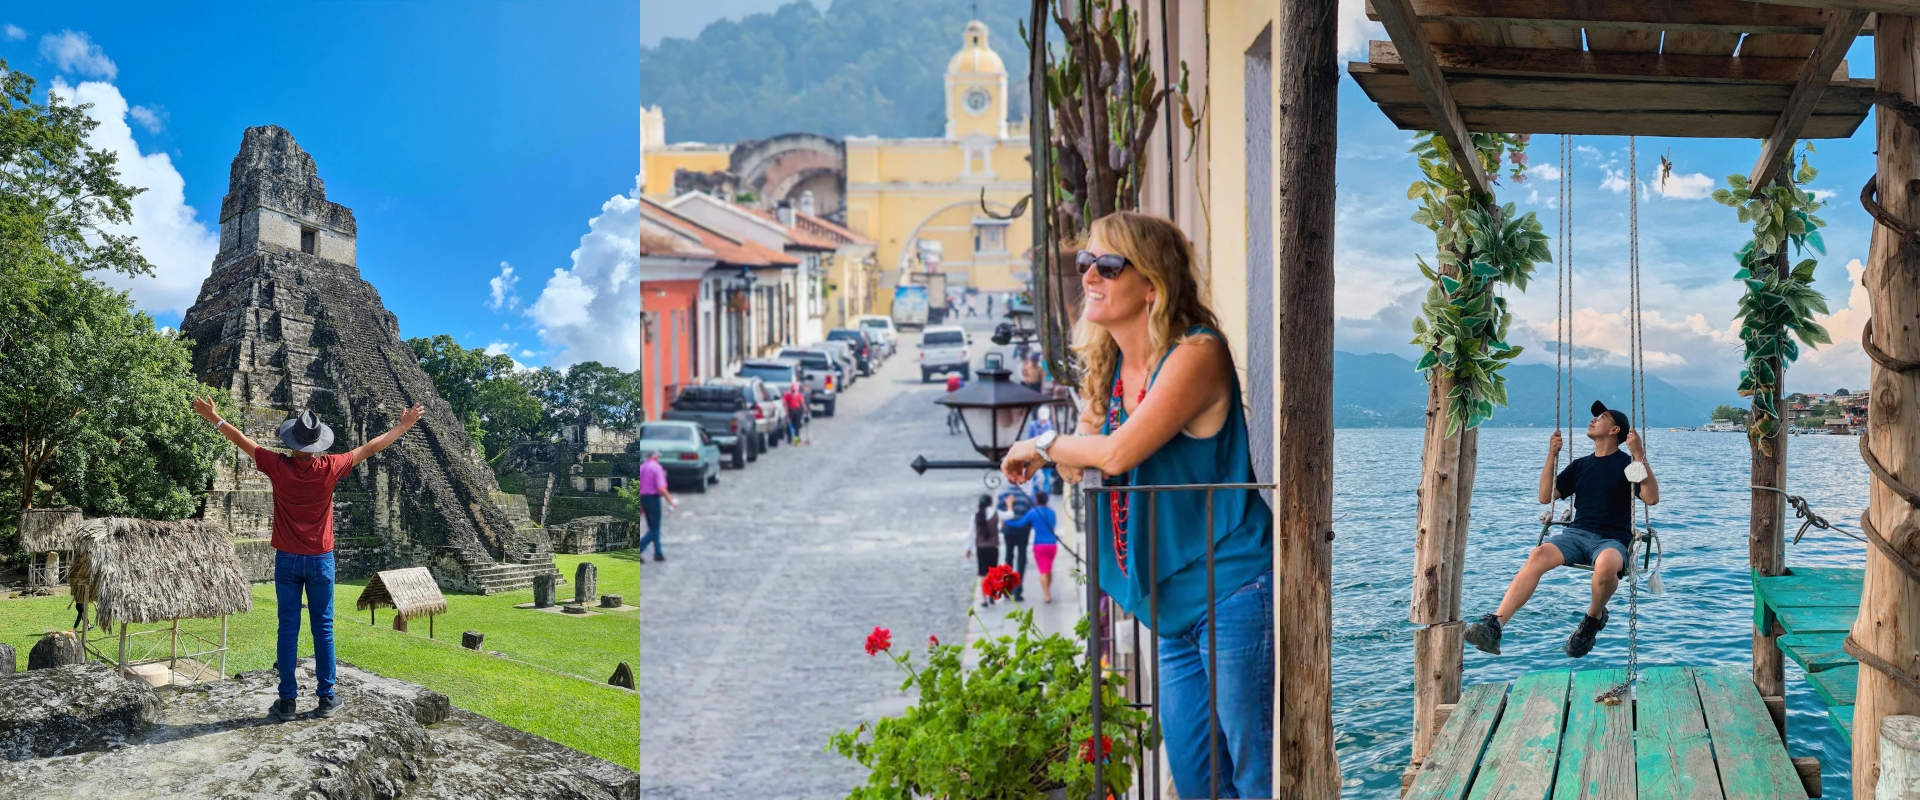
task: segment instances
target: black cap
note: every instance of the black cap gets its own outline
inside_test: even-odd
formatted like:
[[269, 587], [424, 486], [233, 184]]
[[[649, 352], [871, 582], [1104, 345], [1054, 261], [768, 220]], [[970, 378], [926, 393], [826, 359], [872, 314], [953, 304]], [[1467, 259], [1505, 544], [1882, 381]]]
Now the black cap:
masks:
[[1595, 418], [1604, 414], [1610, 416], [1613, 421], [1621, 430], [1620, 436], [1623, 440], [1632, 430], [1631, 422], [1626, 414], [1620, 411], [1608, 408], [1600, 401], [1596, 400], [1592, 404], [1590, 410]]

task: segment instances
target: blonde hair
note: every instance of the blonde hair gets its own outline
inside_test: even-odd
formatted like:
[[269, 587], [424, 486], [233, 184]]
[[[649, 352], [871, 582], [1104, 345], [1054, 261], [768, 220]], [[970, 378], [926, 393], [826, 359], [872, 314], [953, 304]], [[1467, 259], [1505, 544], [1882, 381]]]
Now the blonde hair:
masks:
[[[1154, 288], [1155, 300], [1148, 306], [1150, 361], [1155, 363], [1173, 347], [1190, 340], [1186, 333], [1197, 326], [1213, 329], [1217, 338], [1217, 318], [1208, 306], [1194, 264], [1192, 245], [1181, 230], [1163, 217], [1122, 210], [1096, 220], [1090, 230], [1109, 251], [1127, 257], [1129, 268], [1137, 270]], [[1106, 328], [1085, 319], [1085, 304], [1075, 325], [1072, 349], [1081, 364], [1079, 391], [1088, 408], [1104, 417], [1120, 352], [1117, 344]]]

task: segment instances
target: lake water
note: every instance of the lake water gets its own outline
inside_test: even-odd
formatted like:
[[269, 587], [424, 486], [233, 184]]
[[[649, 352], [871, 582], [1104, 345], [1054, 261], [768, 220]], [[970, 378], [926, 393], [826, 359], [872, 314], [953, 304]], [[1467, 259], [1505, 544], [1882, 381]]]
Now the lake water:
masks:
[[[1422, 433], [1419, 429], [1341, 429], [1336, 432], [1333, 627], [1334, 724], [1346, 798], [1399, 798], [1399, 777], [1411, 758], [1413, 631], [1408, 618]], [[1666, 553], [1663, 595], [1640, 592], [1639, 665], [1750, 665], [1752, 599], [1747, 561], [1748, 453], [1745, 437], [1737, 433], [1648, 431], [1648, 458], [1660, 481], [1662, 502], [1651, 510]], [[1537, 485], [1549, 430], [1487, 428], [1481, 431], [1462, 613], [1467, 620], [1492, 611], [1539, 534]], [[1544, 578], [1532, 600], [1507, 628], [1501, 657], [1466, 649], [1465, 684], [1503, 681], [1540, 669], [1624, 667], [1627, 659], [1625, 584], [1611, 603], [1613, 618], [1589, 657], [1572, 661], [1560, 650], [1589, 599], [1588, 573], [1560, 569]], [[1852, 436], [1798, 436], [1789, 443], [1789, 491], [1806, 496], [1816, 512], [1853, 530], [1867, 502], [1869, 477]], [[1789, 750], [1793, 756], [1817, 756], [1822, 763], [1825, 797], [1850, 798], [1849, 752], [1799, 668], [1787, 661]], [[1811, 531], [1798, 545], [1788, 544], [1788, 566], [1861, 567], [1866, 546], [1831, 532]], [[1567, 442], [1574, 455], [1590, 453], [1590, 444], [1580, 437]]]

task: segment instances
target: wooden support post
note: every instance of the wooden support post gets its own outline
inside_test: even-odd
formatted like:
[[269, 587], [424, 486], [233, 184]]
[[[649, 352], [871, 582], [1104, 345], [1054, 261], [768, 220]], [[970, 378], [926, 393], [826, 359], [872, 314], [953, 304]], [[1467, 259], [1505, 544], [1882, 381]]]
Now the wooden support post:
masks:
[[1419, 22], [1411, 0], [1375, 0], [1372, 8], [1402, 57], [1409, 75], [1436, 125], [1458, 170], [1473, 192], [1483, 195], [1492, 195], [1491, 183], [1445, 79], [1436, 61], [1424, 29]]
[[1432, 625], [1414, 632], [1414, 645], [1416, 674], [1414, 711], [1415, 729], [1412, 756], [1414, 763], [1425, 759], [1435, 737], [1445, 723], [1441, 708], [1451, 709], [1457, 702], [1461, 694], [1464, 622], [1454, 621]]
[[1880, 762], [1880, 773], [1873, 800], [1906, 800], [1920, 795], [1920, 717], [1904, 715], [1893, 715], [1884, 718], [1879, 726]]
[[[1920, 247], [1885, 225], [1873, 227], [1867, 270], [1861, 279], [1870, 296], [1875, 346], [1895, 359], [1920, 358]], [[1876, 547], [1867, 547], [1860, 611], [1850, 635], [1857, 645], [1913, 675], [1920, 646], [1920, 585], [1913, 582]], [[1865, 442], [1888, 474], [1910, 486], [1920, 486], [1920, 372], [1901, 373], [1874, 364], [1871, 369], [1870, 420]], [[1880, 772], [1881, 721], [1891, 715], [1920, 715], [1920, 698], [1877, 670], [1863, 666], [1859, 671], [1853, 726], [1853, 796], [1872, 797]], [[1920, 132], [1906, 125], [1898, 115], [1879, 109], [1875, 115], [1878, 201], [1890, 215], [1910, 226], [1920, 223], [1920, 204], [1914, 181], [1920, 178]], [[1882, 15], [1877, 19], [1874, 72], [1878, 90], [1911, 101], [1920, 100], [1920, 31], [1913, 16]], [[1872, 479], [1867, 517], [1898, 553], [1912, 560], [1920, 513], [1886, 483]]]
[[[1761, 576], [1777, 576], [1784, 573], [1784, 527], [1787, 450], [1790, 437], [1786, 433], [1787, 419], [1775, 419], [1768, 437], [1757, 438], [1749, 431], [1750, 465], [1750, 484], [1756, 487], [1772, 487], [1778, 491], [1756, 488], [1750, 490], [1749, 528], [1749, 566]], [[1770, 627], [1753, 631], [1752, 675], [1756, 688], [1763, 697], [1785, 696], [1785, 657], [1777, 645], [1777, 633]], [[1777, 357], [1768, 361], [1776, 377], [1771, 399], [1773, 409], [1783, 414], [1784, 363]], [[1784, 270], [1788, 268], [1785, 250], [1772, 258], [1755, 265], [1761, 269]], [[1765, 412], [1761, 400], [1756, 397], [1750, 408], [1750, 419], [1757, 420]], [[1787, 163], [1784, 153], [1774, 167], [1775, 173], [1785, 172]], [[1781, 734], [1786, 735], [1782, 716], [1776, 718]], [[1786, 176], [1775, 174], [1775, 180], [1785, 180]]]
[[1804, 63], [1786, 104], [1768, 136], [1763, 142], [1762, 151], [1749, 177], [1751, 190], [1757, 192], [1771, 181], [1783, 177], [1774, 168], [1791, 150], [1834, 74], [1869, 16], [1867, 11], [1856, 9], [1835, 9], [1830, 14], [1813, 51]]
[[220, 660], [220, 674], [224, 679], [226, 676], [225, 669], [228, 644], [228, 615], [223, 614], [220, 619], [221, 624], [219, 660]]
[[170, 671], [174, 669], [178, 658], [179, 632], [179, 619], [175, 618], [172, 622], [171, 637], [171, 649], [168, 667]]
[[1276, 627], [1275, 641], [1277, 705], [1274, 733], [1274, 799], [1315, 800], [1340, 796], [1340, 774], [1333, 741], [1331, 671], [1332, 474], [1333, 462], [1332, 398], [1334, 310], [1334, 207], [1339, 81], [1337, 0], [1281, 0], [1273, 30], [1275, 38], [1273, 72], [1277, 118], [1273, 148], [1277, 191], [1275, 215], [1278, 304], [1275, 407], [1287, 410], [1276, 419], [1274, 473], [1280, 481], [1275, 494]]

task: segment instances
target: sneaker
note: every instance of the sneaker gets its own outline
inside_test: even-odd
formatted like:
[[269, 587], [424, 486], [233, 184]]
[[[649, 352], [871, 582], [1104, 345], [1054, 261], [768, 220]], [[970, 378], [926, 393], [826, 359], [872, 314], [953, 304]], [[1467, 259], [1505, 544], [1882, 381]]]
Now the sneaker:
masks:
[[1480, 621], [1468, 626], [1464, 634], [1465, 640], [1483, 652], [1497, 655], [1501, 654], [1500, 643], [1502, 636], [1502, 624], [1496, 614], [1486, 614]]
[[296, 701], [292, 699], [278, 699], [270, 708], [268, 714], [270, 719], [279, 722], [285, 722], [293, 720], [296, 715]]
[[655, 562], [664, 562], [665, 560], [664, 556], [659, 554], [655, 554], [654, 559]]
[[344, 701], [337, 696], [320, 696], [318, 705], [312, 716], [319, 718], [327, 718], [344, 705]]
[[1576, 630], [1569, 638], [1565, 646], [1565, 652], [1569, 657], [1580, 658], [1588, 654], [1594, 646], [1597, 633], [1604, 628], [1610, 615], [1605, 610], [1599, 619], [1583, 613], [1583, 618]]

